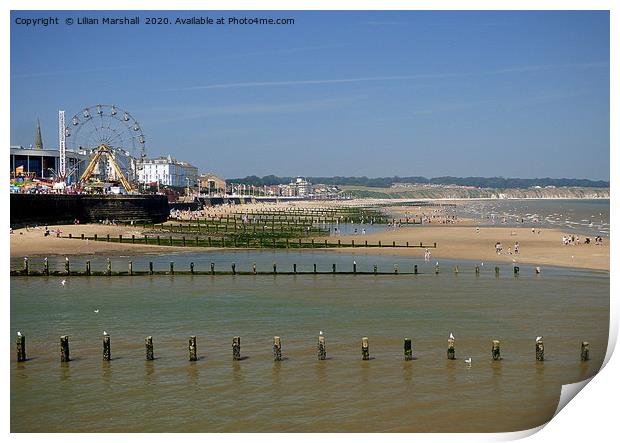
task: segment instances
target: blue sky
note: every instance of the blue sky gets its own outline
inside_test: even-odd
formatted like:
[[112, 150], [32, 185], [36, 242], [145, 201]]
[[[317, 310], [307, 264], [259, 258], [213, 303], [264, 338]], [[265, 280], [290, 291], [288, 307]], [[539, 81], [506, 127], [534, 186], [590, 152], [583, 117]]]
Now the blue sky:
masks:
[[[607, 12], [353, 12], [276, 12], [272, 13], [214, 12], [23, 12], [11, 12], [11, 144], [33, 144], [36, 119], [40, 117], [45, 145], [57, 146], [57, 109], [64, 109], [69, 116], [98, 103], [114, 104], [132, 113], [144, 129], [148, 156], [168, 154], [229, 178], [253, 174], [264, 175], [471, 176], [609, 178], [609, 16]], [[68, 17], [136, 16], [147, 17], [235, 16], [294, 17], [295, 25], [268, 25], [69, 26], [28, 27], [15, 25], [16, 17], [58, 16], [61, 23]]]

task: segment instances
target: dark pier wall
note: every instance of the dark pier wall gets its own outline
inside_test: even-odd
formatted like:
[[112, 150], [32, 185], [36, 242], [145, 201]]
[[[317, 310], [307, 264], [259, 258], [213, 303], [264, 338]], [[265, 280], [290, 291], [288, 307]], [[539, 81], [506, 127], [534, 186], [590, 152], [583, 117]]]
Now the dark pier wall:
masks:
[[83, 195], [37, 194], [10, 194], [10, 222], [12, 227], [18, 227], [27, 225], [62, 224], [73, 223], [76, 218], [82, 223], [96, 222], [107, 219], [125, 222], [133, 221], [137, 223], [160, 223], [167, 220], [169, 213], [168, 201], [166, 196], [158, 195], [118, 195], [105, 196]]

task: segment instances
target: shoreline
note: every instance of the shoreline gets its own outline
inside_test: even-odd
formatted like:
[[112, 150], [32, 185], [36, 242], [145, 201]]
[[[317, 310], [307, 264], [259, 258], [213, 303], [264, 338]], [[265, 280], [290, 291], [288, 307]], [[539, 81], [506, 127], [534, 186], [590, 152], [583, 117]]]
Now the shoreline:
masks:
[[[380, 240], [386, 245], [395, 242], [402, 245], [406, 242], [432, 244], [437, 241], [437, 248], [432, 248], [430, 261], [441, 259], [515, 263], [610, 271], [610, 248], [608, 240], [603, 245], [585, 244], [566, 246], [561, 243], [563, 231], [557, 229], [543, 228], [533, 234], [529, 228], [493, 227], [482, 226], [479, 230], [470, 225], [428, 225], [426, 226], [404, 227], [363, 235], [342, 235], [331, 239], [340, 239], [344, 247], [328, 249], [290, 249], [299, 252], [307, 251], [342, 254], [386, 255], [423, 258], [425, 250], [420, 248], [393, 248], [386, 246], [380, 248], [350, 247], [344, 246], [352, 240], [361, 241], [362, 239], [375, 244]], [[10, 258], [27, 256], [38, 257], [61, 255], [101, 255], [150, 254], [184, 252], [206, 253], [256, 250], [260, 251], [269, 249], [165, 246], [118, 243], [52, 237], [43, 237], [43, 228], [16, 229], [10, 238], [11, 245]], [[141, 234], [135, 226], [81, 225], [49, 226], [53, 229], [60, 228], [64, 234], [71, 233], [77, 237], [82, 233], [87, 235], [98, 234], [124, 235]], [[507, 254], [508, 248], [512, 248], [517, 240], [520, 245], [519, 254]], [[495, 252], [494, 244], [499, 241], [506, 252], [499, 255]], [[322, 241], [326, 237], [314, 238]]]

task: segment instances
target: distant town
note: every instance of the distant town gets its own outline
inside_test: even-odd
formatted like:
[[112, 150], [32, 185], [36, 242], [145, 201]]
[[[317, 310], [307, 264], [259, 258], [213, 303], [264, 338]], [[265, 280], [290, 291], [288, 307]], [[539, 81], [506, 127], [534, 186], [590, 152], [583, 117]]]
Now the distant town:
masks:
[[[127, 113], [114, 106], [97, 105], [77, 113], [65, 126], [64, 111], [59, 112], [59, 147], [44, 147], [39, 121], [35, 127], [33, 143], [28, 146], [19, 145], [10, 147], [11, 193], [58, 194], [166, 194], [170, 202], [189, 202], [197, 198], [253, 197], [259, 199], [328, 199], [373, 198], [541, 198], [549, 197], [572, 198], [609, 198], [609, 182], [584, 179], [535, 179], [466, 177], [387, 177], [379, 178], [357, 177], [280, 177], [273, 175], [226, 179], [215, 171], [201, 171], [188, 160], [181, 160], [169, 155], [147, 158], [144, 148], [145, 138], [138, 123]], [[85, 139], [88, 144], [79, 139], [86, 131], [79, 132], [86, 123], [92, 123], [91, 133]], [[555, 188], [571, 188], [570, 192], [554, 193]], [[124, 133], [130, 134], [126, 140], [119, 140]], [[112, 121], [119, 129], [112, 128]]]

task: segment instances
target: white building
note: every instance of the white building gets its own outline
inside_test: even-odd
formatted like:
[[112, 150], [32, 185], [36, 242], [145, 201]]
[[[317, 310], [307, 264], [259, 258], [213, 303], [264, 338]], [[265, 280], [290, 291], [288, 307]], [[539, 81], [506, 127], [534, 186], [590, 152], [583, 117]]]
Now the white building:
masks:
[[184, 187], [188, 186], [193, 187], [197, 185], [198, 173], [198, 169], [187, 162], [175, 160], [169, 155], [166, 157], [160, 157], [152, 159], [145, 159], [142, 163], [142, 167], [138, 172], [138, 179], [140, 183], [151, 184], [158, 183], [165, 186]]
[[306, 197], [312, 193], [312, 184], [304, 179], [299, 177], [293, 182], [289, 184], [294, 190], [294, 195], [301, 197]]

